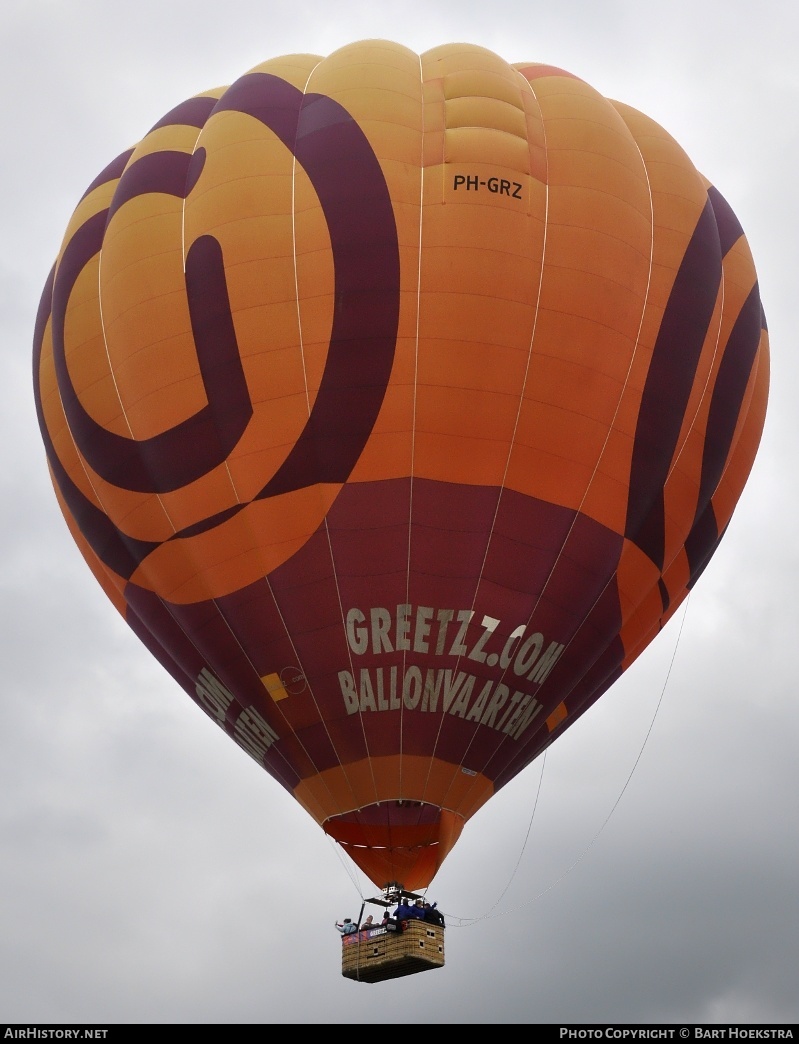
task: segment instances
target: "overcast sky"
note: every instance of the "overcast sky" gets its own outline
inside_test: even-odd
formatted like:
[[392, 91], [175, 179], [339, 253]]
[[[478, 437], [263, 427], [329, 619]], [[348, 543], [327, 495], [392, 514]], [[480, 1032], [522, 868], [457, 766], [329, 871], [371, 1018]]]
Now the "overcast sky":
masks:
[[[797, 651], [799, 552], [796, 536], [799, 366], [796, 352], [799, 132], [799, 8], [793, 0], [669, 0], [546, 0], [227, 1], [212, 5], [177, 0], [4, 0], [0, 8], [2, 351], [2, 660], [4, 681], [0, 714], [0, 1023], [312, 1023], [394, 1021], [428, 1023], [787, 1023], [799, 1021], [799, 803]], [[327, 53], [369, 36], [395, 40], [419, 52], [453, 40], [486, 45], [510, 62], [533, 60], [560, 66], [661, 122], [730, 202], [750, 240], [772, 342], [772, 386], [766, 428], [755, 468], [722, 545], [688, 601], [642, 658], [548, 753], [489, 802], [471, 821], [429, 891], [448, 916], [445, 969], [370, 987], [341, 978], [337, 918], [355, 916], [373, 887], [283, 790], [206, 718], [139, 643], [104, 597], [68, 535], [49, 482], [31, 391], [31, 342], [37, 301], [74, 205], [98, 172], [174, 105], [198, 91], [231, 82], [263, 59], [294, 52]]]

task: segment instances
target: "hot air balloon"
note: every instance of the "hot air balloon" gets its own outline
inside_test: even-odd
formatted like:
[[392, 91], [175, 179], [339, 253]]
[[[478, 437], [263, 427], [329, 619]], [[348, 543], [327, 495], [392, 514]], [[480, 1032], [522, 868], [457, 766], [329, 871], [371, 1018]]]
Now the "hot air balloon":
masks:
[[512, 65], [483, 47], [451, 43], [418, 55], [398, 44], [365, 40], [324, 57], [301, 54], [267, 60], [227, 87], [204, 92], [174, 107], [96, 177], [76, 207], [42, 297], [35, 335], [34, 384], [41, 431], [60, 509], [91, 570], [128, 625], [202, 710], [299, 802], [378, 887], [426, 889], [472, 815], [585, 713], [655, 638], [697, 580], [724, 534], [755, 458], [768, 400], [768, 338], [750, 249], [732, 209], [662, 127], [562, 69], [530, 61]]

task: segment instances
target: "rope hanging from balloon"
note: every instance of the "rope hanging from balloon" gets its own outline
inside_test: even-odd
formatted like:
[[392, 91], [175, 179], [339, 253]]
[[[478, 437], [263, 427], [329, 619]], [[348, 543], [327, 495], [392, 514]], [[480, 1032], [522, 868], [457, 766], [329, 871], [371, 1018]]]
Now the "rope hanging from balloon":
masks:
[[686, 598], [683, 612], [675, 644], [664, 682], [649, 725], [636, 758], [618, 795], [606, 817], [581, 854], [553, 881], [545, 888], [530, 899], [513, 909], [494, 913], [496, 909], [510, 888], [518, 872], [531, 834], [540, 796], [546, 764], [547, 751], [544, 752], [544, 758], [529, 823], [518, 859], [507, 883], [491, 907], [483, 914], [475, 918], [459, 917], [447, 913], [448, 927], [471, 927], [485, 920], [491, 920], [517, 913], [539, 900], [559, 884], [582, 862], [604, 831], [620, 803], [632, 780], [653, 730], [672, 672], [684, 627], [690, 596], [690, 591]]

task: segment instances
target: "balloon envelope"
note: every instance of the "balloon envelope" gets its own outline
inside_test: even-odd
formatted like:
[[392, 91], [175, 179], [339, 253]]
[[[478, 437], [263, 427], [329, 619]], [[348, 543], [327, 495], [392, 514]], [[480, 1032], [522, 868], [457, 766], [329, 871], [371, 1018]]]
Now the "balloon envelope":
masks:
[[58, 500], [81, 553], [129, 626], [203, 710], [300, 802], [377, 885], [427, 886], [471, 816], [595, 702], [654, 638], [696, 581], [723, 535], [752, 465], [764, 421], [768, 380], [767, 334], [749, 247], [730, 207], [661, 126], [562, 70], [536, 63], [510, 64], [479, 46], [445, 45], [419, 56], [396, 44], [367, 40], [328, 56], [293, 55], [266, 62], [230, 86], [195, 96], [172, 110], [96, 178], [77, 206], [43, 295], [35, 338], [35, 385], [40, 424]]

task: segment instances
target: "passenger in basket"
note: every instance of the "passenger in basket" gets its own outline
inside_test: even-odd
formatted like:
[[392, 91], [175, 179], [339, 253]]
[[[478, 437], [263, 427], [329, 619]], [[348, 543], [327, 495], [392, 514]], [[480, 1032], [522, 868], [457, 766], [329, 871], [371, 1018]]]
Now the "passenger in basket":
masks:
[[388, 931], [402, 931], [403, 923], [399, 922], [391, 916], [390, 910], [386, 909], [380, 925]]
[[424, 907], [422, 899], [417, 899], [414, 905], [410, 907], [411, 912], [409, 917], [417, 919], [424, 919]]
[[342, 935], [347, 935], [352, 934], [358, 931], [357, 925], [352, 922], [351, 918], [345, 918], [343, 922], [335, 922], [336, 927]]
[[428, 923], [440, 926], [440, 927], [445, 928], [445, 923], [443, 915], [436, 909], [437, 903], [430, 904], [425, 902], [424, 907], [424, 920]]
[[366, 918], [362, 923], [360, 927], [360, 931], [371, 929], [377, 926], [373, 923], [373, 915], [369, 914]]
[[402, 897], [394, 913], [394, 915], [399, 927], [403, 927], [401, 923], [413, 917], [412, 908], [403, 896]]

